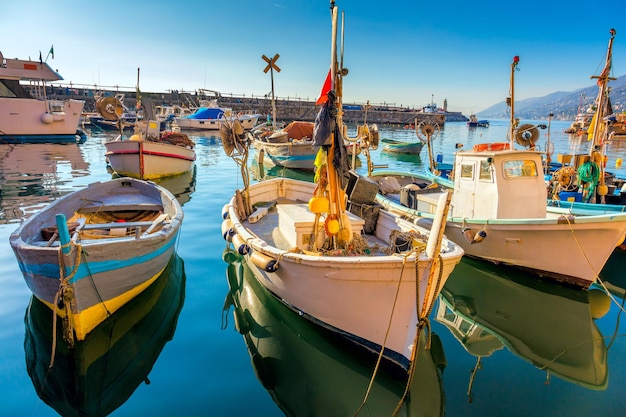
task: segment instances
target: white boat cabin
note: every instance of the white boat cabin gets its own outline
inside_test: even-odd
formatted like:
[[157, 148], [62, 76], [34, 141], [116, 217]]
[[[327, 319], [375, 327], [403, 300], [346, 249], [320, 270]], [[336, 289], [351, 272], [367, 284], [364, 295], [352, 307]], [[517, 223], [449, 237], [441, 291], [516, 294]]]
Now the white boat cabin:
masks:
[[547, 193], [543, 174], [541, 152], [525, 150], [470, 150], [457, 152], [455, 157], [454, 192], [450, 210], [453, 217], [494, 219], [546, 218], [546, 203]]

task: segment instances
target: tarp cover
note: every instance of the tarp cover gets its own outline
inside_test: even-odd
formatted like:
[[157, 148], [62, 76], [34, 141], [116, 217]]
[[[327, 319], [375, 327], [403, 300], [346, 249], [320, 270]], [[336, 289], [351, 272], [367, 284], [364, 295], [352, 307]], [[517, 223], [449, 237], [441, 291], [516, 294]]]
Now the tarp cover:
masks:
[[290, 139], [296, 139], [300, 140], [306, 138], [311, 139], [313, 138], [314, 122], [298, 121], [293, 121], [287, 125], [284, 129]]
[[220, 108], [216, 108], [210, 107], [212, 108], [203, 108], [199, 109], [194, 113], [187, 117], [193, 119], [218, 119], [224, 116], [224, 109]]

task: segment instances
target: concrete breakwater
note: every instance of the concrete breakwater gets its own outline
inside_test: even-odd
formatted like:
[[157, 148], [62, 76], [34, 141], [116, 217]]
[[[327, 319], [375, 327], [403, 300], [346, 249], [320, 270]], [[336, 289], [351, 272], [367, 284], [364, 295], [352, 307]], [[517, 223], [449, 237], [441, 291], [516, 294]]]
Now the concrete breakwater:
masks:
[[[352, 103], [345, 103], [344, 112], [344, 122], [349, 123], [375, 123], [383, 125], [410, 125], [416, 122], [436, 123], [442, 125], [447, 121], [468, 121], [467, 117], [458, 112], [447, 112], [441, 111], [433, 112], [394, 106], [386, 104], [367, 105]], [[150, 115], [151, 109], [159, 105], [177, 105], [183, 107], [197, 107], [201, 99], [216, 99], [220, 107], [232, 108], [233, 112], [254, 113], [263, 114], [264, 118], [272, 114], [272, 100], [267, 97], [251, 97], [232, 95], [226, 95], [216, 92], [211, 96], [194, 93], [172, 91], [165, 93], [141, 92], [141, 103]], [[123, 104], [130, 109], [135, 109], [137, 101], [137, 95], [136, 91], [101, 90], [97, 93], [91, 88], [78, 88], [74, 87], [70, 88], [64, 87], [49, 87], [48, 96], [59, 99], [66, 98], [69, 94], [72, 98], [85, 100], [85, 112], [95, 111], [95, 103], [97, 95], [112, 96], [123, 93]], [[314, 121], [319, 110], [314, 101], [297, 98], [275, 98], [275, 104], [277, 121], [288, 122], [295, 120]]]

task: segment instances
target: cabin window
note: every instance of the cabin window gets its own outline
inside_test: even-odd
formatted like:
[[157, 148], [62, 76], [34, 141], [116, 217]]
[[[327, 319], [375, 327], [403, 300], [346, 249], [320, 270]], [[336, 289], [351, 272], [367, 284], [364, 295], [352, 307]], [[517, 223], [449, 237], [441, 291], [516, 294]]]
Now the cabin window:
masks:
[[480, 162], [480, 166], [479, 179], [482, 180], [491, 180], [492, 178], [491, 169], [492, 163], [486, 160]]
[[49, 103], [50, 113], [64, 113], [64, 103], [61, 101], [50, 101]]
[[474, 165], [472, 164], [462, 164], [461, 167], [461, 178], [473, 180], [473, 171]]
[[531, 160], [513, 160], [509, 161], [504, 161], [504, 171], [505, 177], [509, 178], [522, 177], [536, 177], [538, 172], [537, 166], [535, 161]]

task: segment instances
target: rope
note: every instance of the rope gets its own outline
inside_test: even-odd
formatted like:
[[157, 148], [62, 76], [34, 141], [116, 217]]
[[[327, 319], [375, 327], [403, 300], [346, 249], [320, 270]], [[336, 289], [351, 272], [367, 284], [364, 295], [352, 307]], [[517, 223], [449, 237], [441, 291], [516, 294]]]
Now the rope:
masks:
[[76, 261], [74, 266], [67, 276], [65, 274], [65, 264], [64, 260], [63, 249], [70, 248], [70, 251], [67, 256], [69, 257], [76, 250], [79, 254], [82, 250], [80, 245], [71, 241], [66, 244], [59, 246], [58, 253], [59, 276], [60, 278], [59, 290], [55, 295], [55, 307], [54, 314], [56, 315], [59, 296], [65, 313], [63, 320], [63, 336], [67, 343], [72, 347], [74, 343], [73, 328], [70, 318], [72, 311], [71, 307], [73, 299], [73, 291], [69, 283], [69, 282], [75, 275], [80, 264], [81, 256], [75, 257]]
[[[406, 264], [406, 260], [412, 252], [408, 252], [407, 254], [402, 257], [402, 267], [400, 272], [400, 276], [394, 297], [394, 301], [392, 305], [391, 313], [389, 319], [385, 335], [380, 351], [378, 355], [375, 367], [362, 402], [357, 409], [353, 415], [353, 417], [358, 415], [362, 409], [364, 407], [371, 392], [375, 378], [378, 372], [380, 364], [381, 364], [384, 351], [387, 340], [389, 334], [395, 308], [397, 302], [403, 275], [404, 269]], [[416, 263], [417, 261], [417, 255], [416, 257]]]
[[582, 248], [575, 234], [570, 221], [569, 216], [564, 216], [569, 226], [572, 233], [573, 238], [579, 249], [581, 253], [587, 262], [590, 268], [595, 274], [595, 281], [599, 282], [613, 303], [618, 306], [619, 310], [626, 312], [623, 306], [617, 301], [613, 295], [608, 289], [603, 281], [600, 277], [596, 270], [594, 269], [585, 253]]
[[[428, 337], [425, 349], [430, 349], [432, 337], [431, 332], [431, 326], [429, 318], [430, 315], [434, 306], [434, 301], [427, 310], [422, 315], [419, 321], [413, 345], [408, 373], [408, 377], [404, 392], [391, 417], [395, 417], [404, 403], [409, 393], [415, 373], [414, 374], [421, 333], [426, 328]], [[439, 254], [437, 259], [440, 266], [435, 289], [435, 294], [439, 293], [440, 285], [443, 279], [443, 262], [441, 254]], [[419, 305], [419, 282], [416, 278], [416, 305]], [[429, 281], [425, 294], [429, 294], [432, 281]], [[416, 275], [419, 275], [419, 273], [416, 266]], [[435, 267], [436, 263], [433, 263], [432, 267]], [[427, 302], [426, 297], [423, 303]]]
[[[365, 405], [370, 395], [374, 380], [378, 372], [393, 319], [393, 315], [397, 302], [404, 270], [406, 264], [406, 260], [411, 254], [415, 254], [416, 288], [416, 310], [419, 315], [419, 301], [420, 295], [419, 286], [420, 284], [419, 279], [420, 275], [418, 257], [419, 252], [423, 250], [421, 247], [408, 252], [402, 256], [402, 266], [391, 312], [382, 346], [377, 358], [376, 364], [367, 389], [362, 402], [353, 415], [357, 416]], [[427, 329], [428, 339], [426, 349], [430, 349], [431, 333], [431, 325], [428, 318], [435, 303], [431, 303], [427, 311], [423, 312], [416, 327], [416, 331], [409, 363], [408, 378], [403, 394], [391, 416], [396, 416], [405, 401], [410, 389], [414, 375], [416, 360], [420, 342], [420, 336], [423, 329]], [[440, 266], [436, 287], [437, 291], [443, 279], [443, 268]], [[429, 293], [432, 282], [429, 282], [425, 294]], [[438, 259], [440, 265], [442, 265], [442, 258], [440, 253]]]
[[588, 184], [587, 188], [586, 188], [588, 192], [584, 194], [583, 198], [585, 202], [589, 202], [590, 199], [595, 196], [596, 190], [597, 185], [600, 177], [600, 171], [598, 165], [592, 161], [587, 161], [578, 168], [578, 185], [584, 183]]

